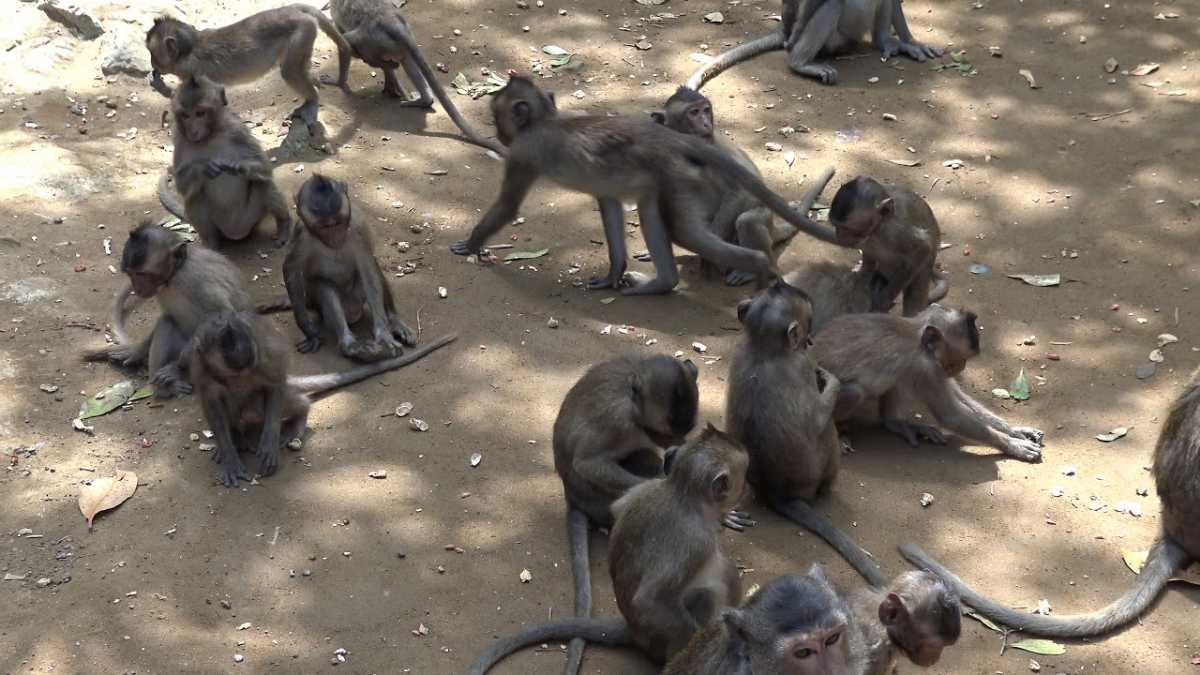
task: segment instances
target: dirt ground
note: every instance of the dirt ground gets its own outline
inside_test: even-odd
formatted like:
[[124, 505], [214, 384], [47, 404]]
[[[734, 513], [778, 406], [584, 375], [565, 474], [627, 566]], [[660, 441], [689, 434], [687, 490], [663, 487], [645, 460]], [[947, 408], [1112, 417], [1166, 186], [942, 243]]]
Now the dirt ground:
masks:
[[[82, 398], [124, 378], [110, 366], [80, 364], [79, 350], [102, 345], [123, 234], [141, 218], [162, 216], [153, 186], [171, 158], [171, 135], [158, 123], [166, 103], [140, 79], [98, 73], [98, 42], [35, 40], [66, 34], [29, 3], [9, 3], [0, 44], [0, 448], [13, 456], [0, 476], [0, 571], [13, 580], [0, 581], [0, 672], [107, 673], [328, 672], [337, 649], [347, 650], [335, 673], [461, 673], [491, 638], [572, 609], [560, 484], [552, 470], [550, 429], [562, 395], [590, 364], [619, 353], [687, 352], [700, 340], [702, 419], [720, 423], [728, 358], [739, 336], [733, 305], [748, 292], [700, 279], [687, 255], [680, 290], [669, 297], [632, 299], [582, 289], [579, 282], [606, 264], [597, 213], [590, 199], [545, 185], [521, 209], [525, 221], [492, 241], [551, 254], [531, 261], [480, 268], [446, 250], [473, 225], [498, 189], [501, 165], [459, 139], [445, 114], [402, 110], [379, 96], [382, 76], [356, 61], [349, 94], [325, 86], [320, 111], [336, 152], [286, 157], [275, 176], [288, 194], [316, 170], [347, 180], [375, 232], [385, 268], [416, 267], [391, 282], [403, 310], [430, 337], [454, 330], [459, 342], [413, 366], [341, 392], [316, 404], [305, 449], [285, 455], [278, 474], [237, 490], [217, 486], [210, 457], [191, 436], [206, 428], [195, 399], [140, 403], [92, 421], [94, 436], [71, 430]], [[1028, 608], [1047, 598], [1057, 614], [1097, 608], [1132, 582], [1121, 551], [1147, 548], [1157, 532], [1159, 508], [1147, 467], [1165, 406], [1200, 359], [1196, 250], [1200, 192], [1196, 99], [1200, 94], [1200, 10], [1195, 3], [1104, 3], [1098, 0], [942, 2], [911, 0], [904, 7], [917, 38], [963, 52], [963, 68], [862, 56], [837, 61], [842, 83], [830, 88], [791, 75], [777, 52], [723, 74], [706, 88], [730, 141], [747, 149], [776, 190], [798, 195], [804, 179], [834, 164], [840, 181], [863, 172], [926, 193], [950, 245], [940, 257], [953, 285], [950, 301], [981, 314], [985, 351], [964, 374], [964, 385], [1007, 418], [1047, 430], [1045, 462], [1030, 466], [977, 446], [911, 449], [871, 429], [860, 433], [826, 510], [891, 571], [904, 568], [895, 546], [914, 540], [987, 592]], [[654, 108], [692, 71], [704, 43], [710, 54], [773, 28], [778, 2], [671, 1], [653, 8], [625, 0], [555, 1], [521, 10], [511, 1], [416, 0], [405, 10], [428, 59], [480, 80], [480, 69], [529, 71], [548, 43], [573, 51], [586, 67], [542, 81], [567, 110], [640, 113]], [[1200, 673], [1200, 590], [1176, 583], [1142, 623], [1104, 641], [1072, 643], [1057, 657], [1003, 649], [1003, 638], [974, 621], [931, 673], [1021, 673], [1036, 668], [1048, 673]], [[759, 526], [722, 539], [751, 586], [819, 560], [841, 584], [861, 583], [829, 548], [751, 501]], [[230, 90], [231, 103], [273, 149], [294, 96], [276, 75]], [[138, 492], [89, 531], [76, 505], [81, 483], [117, 469], [138, 473]], [[263, 236], [229, 249], [260, 301], [281, 292], [281, 253], [271, 248]], [[653, 666], [631, 651], [591, 648], [585, 673], [651, 673]], [[562, 667], [560, 644], [511, 658], [496, 673], [554, 672]], [[217, 2], [190, 13], [203, 26], [220, 25], [273, 2]], [[601, 536], [593, 539], [596, 614], [615, 615]], [[848, 253], [800, 238], [783, 265]], [[1134, 377], [1163, 332], [1177, 335], [1151, 379]], [[1021, 404], [992, 397], [1024, 368], [1033, 396]], [[345, 365], [328, 346], [318, 356], [292, 359], [296, 370], [312, 373]], [[451, 94], [471, 121], [490, 135], [485, 102]], [[1061, 273], [1059, 287], [1035, 288], [1005, 275]], [[392, 413], [405, 400], [431, 428], [420, 434]], [[334, 73], [335, 51], [323, 36], [314, 58], [319, 72]], [[1113, 444], [1093, 438], [1118, 425], [1132, 430]], [[289, 315], [272, 318], [288, 336], [299, 336]], [[1140, 78], [1123, 73], [1145, 62], [1161, 66]], [[1141, 518], [1113, 509], [1121, 501], [1140, 505]], [[701, 16], [720, 10], [724, 24], [704, 23]], [[147, 331], [151, 312], [141, 311], [136, 326]], [[64, 56], [40, 71], [31, 61]], [[645, 248], [631, 226], [631, 251]], [[809, 129], [785, 138], [778, 128]]]

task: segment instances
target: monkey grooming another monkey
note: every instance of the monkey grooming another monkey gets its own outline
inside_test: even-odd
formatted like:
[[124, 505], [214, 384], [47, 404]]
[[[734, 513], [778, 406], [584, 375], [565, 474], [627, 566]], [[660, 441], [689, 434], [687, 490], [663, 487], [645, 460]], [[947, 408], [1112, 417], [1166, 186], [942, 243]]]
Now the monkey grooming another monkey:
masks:
[[[764, 53], [780, 49], [787, 49], [789, 67], [797, 74], [814, 78], [825, 84], [836, 84], [838, 75], [832, 64], [815, 62], [817, 56], [836, 56], [863, 42], [863, 37], [869, 33], [871, 42], [885, 60], [899, 53], [919, 62], [944, 55], [944, 49], [915, 41], [908, 26], [900, 0], [783, 0], [781, 31], [775, 31], [722, 53], [693, 73], [687, 81], [687, 87], [698, 90], [708, 81], [730, 67]], [[894, 28], [896, 37], [890, 36]]]
[[[352, 360], [369, 361], [391, 358], [403, 351], [401, 345], [416, 345], [416, 333], [397, 315], [393, 294], [375, 256], [370, 230], [354, 214], [346, 183], [317, 174], [303, 183], [296, 196], [296, 209], [301, 224], [283, 262], [283, 271], [289, 302], [304, 338], [296, 346], [302, 354], [319, 350], [322, 341], [320, 324], [309, 313], [315, 309], [328, 330], [336, 336], [341, 353]], [[373, 339], [366, 341], [358, 339], [349, 327], [361, 321], [370, 321]]]
[[1162, 530], [1150, 549], [1148, 557], [1132, 587], [1113, 603], [1099, 611], [1080, 615], [1046, 616], [1012, 609], [976, 591], [913, 543], [901, 547], [902, 555], [912, 563], [935, 573], [959, 592], [964, 602], [983, 615], [1015, 630], [1034, 635], [1056, 638], [1085, 638], [1107, 634], [1137, 620], [1159, 597], [1172, 577], [1200, 559], [1200, 368], [1193, 372], [1187, 385], [1173, 403], [1160, 431], [1153, 457], [1152, 472], [1162, 505]]
[[736, 605], [740, 598], [740, 581], [736, 567], [722, 552], [719, 540], [724, 514], [736, 505], [745, 486], [746, 453], [731, 437], [709, 425], [696, 439], [667, 451], [664, 460], [665, 478], [645, 481], [633, 487], [611, 507], [616, 520], [609, 539], [609, 565], [618, 606], [624, 619], [569, 618], [553, 620], [526, 628], [514, 636], [492, 643], [471, 667], [469, 675], [482, 675], [506, 656], [522, 648], [550, 640], [582, 638], [590, 642], [613, 646], [636, 645], [657, 663], [663, 663], [684, 647], [695, 632], [719, 616], [723, 608]]
[[288, 376], [288, 351], [277, 332], [263, 319], [252, 311], [222, 313], [209, 318], [196, 333], [190, 367], [191, 379], [201, 399], [205, 417], [215, 436], [217, 448], [213, 457], [219, 466], [218, 478], [226, 487], [236, 487], [239, 480], [251, 480], [238, 454], [242, 448], [254, 448], [258, 462], [258, 475], [267, 476], [277, 470], [280, 446], [300, 442], [305, 431], [308, 412], [313, 400], [319, 396], [378, 374], [405, 366], [454, 341], [456, 336], [445, 336], [405, 355], [332, 373], [306, 376]]
[[811, 300], [812, 310], [811, 330], [813, 334], [819, 333], [833, 318], [846, 314], [871, 312], [872, 294], [876, 286], [884, 286], [887, 282], [879, 277], [878, 273], [870, 274], [865, 272], [862, 265], [853, 267], [833, 261], [821, 260], [806, 264], [785, 274], [782, 280], [792, 287], [804, 290]]
[[[399, 8], [400, 3], [389, 0], [331, 0], [330, 7], [333, 20], [355, 55], [372, 67], [380, 68], [384, 75], [383, 95], [403, 99], [398, 105], [405, 107], [431, 108], [435, 96], [456, 125], [472, 143], [494, 151], [504, 157], [506, 149], [497, 142], [483, 138], [462, 116], [437, 79], [436, 75], [420, 52], [410, 29]], [[397, 67], [402, 67], [417, 91], [417, 99], [408, 99], [396, 76]]]
[[932, 304], [914, 318], [875, 313], [839, 316], [816, 335], [811, 355], [841, 381], [843, 390], [850, 390], [834, 415], [841, 422], [877, 401], [882, 426], [915, 447], [920, 439], [943, 445], [946, 439], [937, 428], [900, 419], [900, 405], [905, 399], [924, 403], [939, 424], [966, 439], [990, 445], [1013, 457], [1028, 462], [1040, 462], [1043, 432], [1035, 428], [1011, 426], [964, 392], [954, 379], [964, 370], [969, 360], [980, 353], [976, 314]]
[[286, 201], [273, 180], [273, 168], [257, 140], [228, 107], [224, 88], [203, 77], [185, 80], [175, 93], [172, 102], [175, 124], [172, 174], [183, 201], [172, 192], [165, 177], [159, 180], [158, 193], [163, 206], [174, 215], [194, 225], [203, 245], [213, 249], [219, 248], [223, 238], [238, 240], [245, 239], [268, 213], [273, 217], [276, 227], [275, 245], [280, 246], [287, 244], [292, 224]]
[[[175, 233], [145, 221], [131, 232], [122, 252], [121, 270], [129, 279], [115, 298], [112, 325], [117, 343], [107, 348], [84, 352], [84, 361], [109, 361], [122, 367], [137, 368], [147, 363], [157, 398], [166, 398], [192, 393], [186, 372], [192, 337], [205, 319], [216, 313], [249, 309], [252, 305], [241, 274], [229, 260], [215, 251], [189, 245]], [[150, 335], [138, 343], [131, 342], [126, 335], [125, 322], [128, 314], [131, 290], [139, 299], [156, 297], [161, 313]]]
[[305, 101], [291, 115], [312, 129], [317, 122], [319, 94], [310, 74], [313, 44], [320, 29], [337, 45], [339, 60], [338, 87], [345, 87], [351, 59], [350, 47], [329, 18], [314, 7], [298, 3], [256, 13], [240, 21], [220, 28], [201, 30], [181, 21], [164, 17], [156, 18], [146, 37], [146, 47], [150, 53], [152, 66], [151, 85], [164, 96], [171, 97], [171, 90], [162, 79], [162, 74], [174, 74], [182, 80], [203, 76], [222, 84], [238, 84], [255, 81], [278, 63], [284, 82]]
[[[626, 295], [668, 293], [679, 281], [672, 248], [673, 241], [724, 268], [744, 270], [759, 275], [773, 271], [770, 257], [760, 251], [728, 244], [709, 229], [708, 204], [692, 204], [683, 199], [669, 199], [673, 195], [694, 195], [701, 200], [720, 200], [705, 181], [712, 172], [748, 192], [761, 203], [803, 231], [827, 242], [834, 242], [833, 228], [817, 223], [788, 207], [785, 201], [727, 153], [639, 116], [608, 117], [600, 116], [559, 117], [553, 96], [542, 92], [530, 79], [514, 75], [490, 103], [500, 141], [509, 148], [500, 195], [465, 240], [452, 244], [451, 251], [460, 255], [476, 255], [489, 237], [515, 218], [521, 203], [537, 179], [543, 175], [568, 188], [594, 195], [598, 200], [609, 252], [609, 273], [591, 279], [589, 288], [615, 288], [632, 279], [632, 286], [621, 290]], [[621, 199], [631, 199], [638, 203], [642, 232], [655, 265], [656, 279], [648, 280], [634, 274], [628, 275]], [[666, 226], [660, 206], [665, 198], [670, 207], [670, 229]]]

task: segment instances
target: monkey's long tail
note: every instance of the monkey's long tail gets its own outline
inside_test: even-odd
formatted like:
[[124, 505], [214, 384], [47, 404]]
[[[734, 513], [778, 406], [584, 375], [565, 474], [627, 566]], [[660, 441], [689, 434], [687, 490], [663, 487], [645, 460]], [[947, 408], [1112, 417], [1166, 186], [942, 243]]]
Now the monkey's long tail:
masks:
[[472, 665], [468, 675], [484, 675], [489, 669], [509, 655], [525, 647], [553, 640], [581, 638], [589, 642], [610, 646], [624, 646], [632, 644], [629, 625], [622, 619], [569, 618], [549, 621], [528, 628], [513, 636], [498, 640], [489, 646]]
[[782, 514], [825, 540], [861, 575], [874, 587], [879, 588], [884, 587], [888, 581], [869, 554], [843, 533], [823, 514], [802, 500], [777, 501], [772, 505]]
[[293, 306], [289, 297], [286, 296], [256, 305], [256, 312], [260, 314], [268, 314], [291, 310]]
[[418, 349], [410, 351], [400, 356], [368, 364], [360, 365], [338, 372], [306, 376], [288, 377], [288, 383], [313, 396], [318, 396], [336, 389], [350, 385], [386, 371], [397, 369], [412, 363], [456, 340], [458, 335], [450, 334], [437, 339]]
[[291, 6], [315, 18], [321, 30], [336, 44], [339, 58], [339, 73], [338, 86], [345, 86], [352, 58], [352, 49], [347, 41], [332, 21], [319, 10], [314, 7], [297, 3]]
[[[571, 562], [575, 584], [575, 617], [580, 618], [590, 618], [592, 611], [589, 545], [589, 525], [587, 515], [577, 508], [569, 507], [567, 514], [567, 525]], [[565, 675], [577, 675], [580, 669], [586, 641], [578, 637], [571, 640], [568, 646], [567, 663], [564, 671]]]
[[958, 592], [963, 602], [989, 618], [1012, 629], [1035, 635], [1056, 638], [1079, 638], [1103, 635], [1123, 626], [1138, 618], [1156, 599], [1171, 577], [1191, 561], [1189, 554], [1175, 542], [1163, 535], [1152, 546], [1146, 563], [1132, 588], [1110, 605], [1099, 611], [1081, 615], [1063, 616], [1047, 616], [1014, 610], [973, 590], [964, 582], [914, 544], [905, 544], [900, 547], [901, 555], [915, 565], [935, 573]]
[[835, 174], [835, 167], [826, 167], [811, 184], [806, 192], [802, 194], [797, 206], [796, 210], [802, 214], [806, 214], [810, 212], [817, 199]]
[[726, 51], [717, 56], [712, 60], [695, 71], [686, 82], [686, 86], [697, 91], [707, 82], [732, 66], [767, 52], [782, 49], [785, 41], [783, 31], [779, 30], [755, 39]]
[[179, 197], [169, 184], [169, 177], [164, 174], [159, 179], [157, 189], [158, 195], [160, 202], [166, 210], [179, 219], [186, 221], [186, 217], [184, 205]]
[[127, 332], [126, 325], [129, 314], [145, 300], [133, 294], [131, 284], [127, 281], [114, 297], [112, 310], [110, 318], [110, 326], [113, 336], [113, 345], [102, 349], [85, 351], [82, 358], [89, 362], [108, 360], [113, 349], [128, 345], [132, 342]]
[[929, 303], [940, 302], [948, 293], [949, 287], [949, 283], [942, 271], [935, 269], [933, 273], [935, 281], [929, 293]]

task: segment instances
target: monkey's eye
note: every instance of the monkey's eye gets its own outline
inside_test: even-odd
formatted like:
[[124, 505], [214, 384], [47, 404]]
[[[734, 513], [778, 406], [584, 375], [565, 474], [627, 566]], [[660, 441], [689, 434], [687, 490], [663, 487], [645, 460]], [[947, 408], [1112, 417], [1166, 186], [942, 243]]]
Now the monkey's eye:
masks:
[[203, 118], [206, 115], [207, 111], [203, 109], [199, 109], [193, 114], [197, 117]]
[[825, 646], [832, 646], [836, 644], [840, 639], [842, 633], [836, 633], [825, 640]]
[[801, 660], [805, 659], [811, 656], [814, 652], [809, 648], [802, 648], [795, 651], [793, 655], [796, 659]]

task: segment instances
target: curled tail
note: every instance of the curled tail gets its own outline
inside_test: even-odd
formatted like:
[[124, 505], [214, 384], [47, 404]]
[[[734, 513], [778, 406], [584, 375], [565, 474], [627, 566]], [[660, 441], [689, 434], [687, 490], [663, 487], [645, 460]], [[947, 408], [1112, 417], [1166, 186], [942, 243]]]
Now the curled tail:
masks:
[[934, 282], [928, 297], [930, 303], [939, 302], [948, 294], [949, 287], [949, 283], [943, 271], [935, 269], [933, 273]]
[[817, 199], [835, 174], [835, 167], [826, 167], [816, 178], [802, 195], [796, 206], [796, 210], [801, 213], [807, 215], [812, 209]]
[[339, 388], [347, 386], [384, 372], [400, 368], [416, 361], [456, 340], [458, 335], [450, 334], [437, 339], [419, 348], [396, 357], [349, 368], [343, 371], [316, 375], [288, 377], [288, 383], [309, 394], [317, 396]]
[[1192, 560], [1184, 549], [1164, 535], [1154, 542], [1146, 563], [1132, 587], [1122, 596], [1102, 610], [1086, 614], [1067, 616], [1048, 616], [1017, 611], [977, 592], [914, 544], [905, 544], [900, 547], [902, 556], [915, 565], [933, 572], [958, 592], [963, 602], [989, 618], [1012, 629], [1035, 635], [1054, 638], [1079, 638], [1103, 635], [1123, 626], [1138, 618], [1156, 599], [1171, 577]]
[[289, 297], [286, 296], [256, 305], [256, 312], [259, 314], [268, 314], [291, 310], [293, 306]]
[[[585, 513], [575, 507], [568, 507], [567, 520], [568, 538], [575, 588], [575, 618], [590, 618], [592, 610], [589, 545], [589, 523]], [[582, 637], [576, 637], [571, 640], [568, 647], [565, 675], [578, 675], [586, 642]]]
[[320, 28], [337, 46], [339, 61], [339, 75], [337, 83], [339, 87], [343, 87], [347, 84], [349, 70], [352, 58], [352, 51], [349, 44], [331, 20], [315, 7], [296, 3], [293, 7], [311, 16], [317, 21]]
[[720, 54], [694, 72], [687, 81], [686, 86], [697, 91], [707, 82], [732, 66], [767, 52], [782, 49], [784, 45], [784, 33], [780, 30], [760, 37], [726, 51]]
[[629, 628], [623, 619], [568, 618], [550, 621], [529, 627], [513, 636], [501, 639], [493, 643], [476, 660], [469, 671], [469, 675], [483, 675], [496, 664], [511, 654], [523, 648], [552, 640], [581, 638], [589, 642], [610, 646], [623, 646], [632, 644]]
[[170, 185], [170, 177], [165, 174], [159, 177], [157, 188], [158, 196], [163, 207], [173, 215], [183, 221], [187, 220], [184, 206], [180, 198]]
[[849, 564], [875, 588], [884, 588], [888, 581], [869, 554], [843, 533], [823, 514], [802, 500], [779, 501], [772, 505], [782, 514], [820, 537], [833, 547]]
[[[112, 310], [109, 322], [113, 338], [113, 344], [107, 347], [95, 350], [88, 350], [83, 353], [82, 358], [85, 362], [93, 362], [113, 360], [119, 356], [123, 361], [129, 359], [129, 355], [140, 352], [141, 346], [135, 349], [126, 329], [126, 322], [130, 313], [145, 300], [133, 294], [131, 284], [126, 282], [114, 297]], [[134, 359], [129, 365], [134, 365], [139, 359]]]

